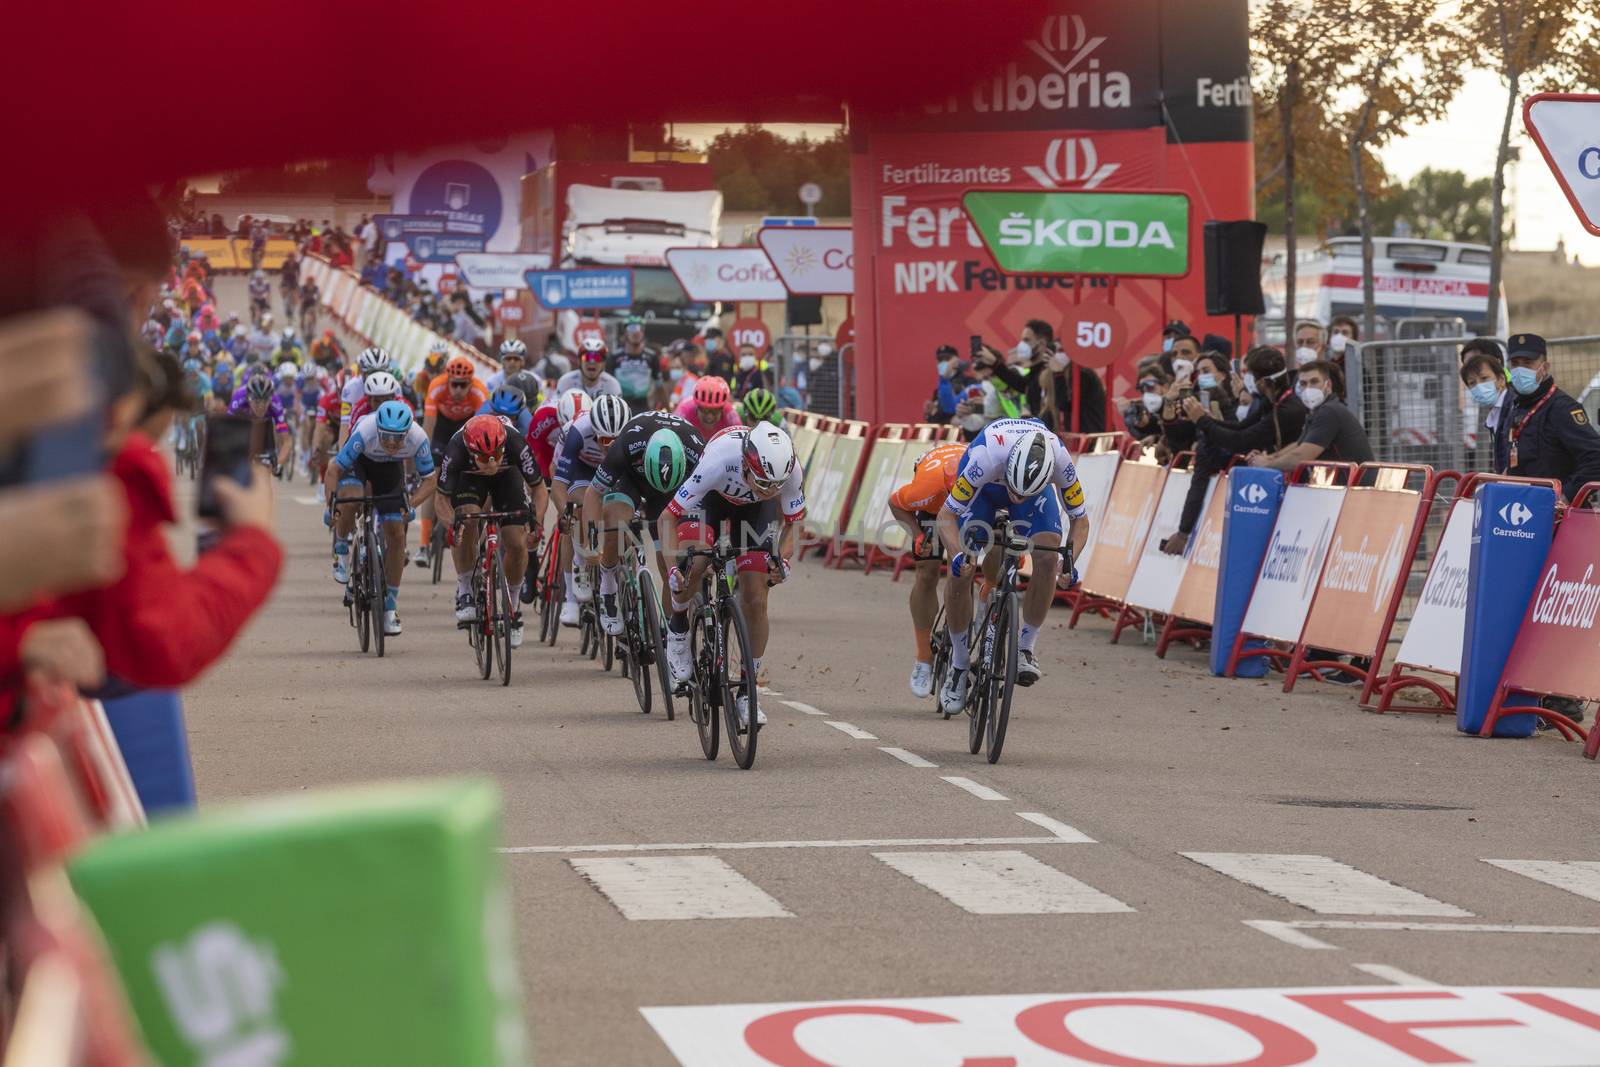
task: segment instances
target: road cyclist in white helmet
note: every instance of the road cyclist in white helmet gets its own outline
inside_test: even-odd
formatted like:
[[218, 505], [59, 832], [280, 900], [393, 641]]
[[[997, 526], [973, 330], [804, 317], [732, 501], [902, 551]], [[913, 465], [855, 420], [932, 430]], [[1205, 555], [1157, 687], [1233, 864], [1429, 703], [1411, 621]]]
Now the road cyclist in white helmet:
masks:
[[592, 547], [584, 543], [587, 530], [598, 525], [603, 517], [598, 513], [581, 515], [576, 525], [567, 519], [568, 500], [581, 506], [585, 499], [587, 489], [611, 444], [621, 434], [632, 413], [620, 395], [602, 394], [581, 414], [576, 415], [564, 432], [556, 459], [551, 495], [564, 534], [563, 543], [573, 548], [561, 617], [562, 626], [577, 626], [579, 621], [580, 604], [592, 600], [593, 592], [587, 573]]
[[344, 385], [340, 398], [341, 423], [338, 444], [341, 449], [349, 437], [354, 421], [351, 416], [357, 403], [365, 396], [365, 378], [379, 372], [393, 372], [394, 361], [384, 348], [373, 346], [362, 351], [357, 360], [357, 374], [350, 377]]
[[1022, 605], [1016, 685], [1030, 686], [1042, 676], [1034, 646], [1053, 599], [1061, 558], [1063, 500], [1070, 520], [1070, 535], [1074, 557], [1081, 553], [1088, 537], [1087, 506], [1074, 464], [1062, 441], [1037, 419], [1016, 418], [993, 421], [971, 442], [960, 462], [956, 478], [937, 520], [937, 532], [951, 559], [945, 606], [947, 627], [951, 643], [951, 668], [939, 695], [941, 711], [951, 715], [961, 710], [965, 700], [970, 662], [969, 631], [974, 615], [973, 579], [980, 563], [991, 580], [999, 573], [1000, 552], [984, 553], [992, 538], [996, 513], [1004, 509], [1014, 532], [1032, 544], [1032, 571]]
[[578, 354], [578, 367], [562, 376], [557, 383], [556, 390], [558, 394], [574, 389], [581, 389], [591, 400], [607, 394], [623, 397], [622, 386], [615, 377], [604, 370], [608, 357], [608, 351], [603, 341], [590, 337], [581, 342]]
[[500, 367], [485, 380], [484, 384], [487, 391], [491, 394], [499, 387], [526, 368], [527, 356], [526, 345], [520, 339], [510, 338], [501, 344], [499, 351]]

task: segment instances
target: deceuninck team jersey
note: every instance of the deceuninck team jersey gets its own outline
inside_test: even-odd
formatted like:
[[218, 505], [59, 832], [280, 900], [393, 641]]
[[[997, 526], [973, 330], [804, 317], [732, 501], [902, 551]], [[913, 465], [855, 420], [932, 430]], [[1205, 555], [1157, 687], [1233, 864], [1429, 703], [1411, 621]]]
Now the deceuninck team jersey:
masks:
[[1059, 488], [1068, 514], [1072, 519], [1083, 518], [1087, 513], [1085, 497], [1069, 452], [1058, 438], [1040, 421], [1033, 419], [1001, 419], [989, 424], [968, 446], [959, 477], [952, 486], [944, 506], [959, 516], [964, 516], [979, 493], [989, 486], [997, 484], [1004, 486], [1006, 465], [1012, 447], [1023, 434], [1036, 430], [1045, 432], [1054, 447], [1056, 468], [1053, 484]]
[[345, 384], [340, 395], [340, 415], [342, 420], [349, 419], [356, 403], [365, 396], [364, 383], [364, 376], [357, 374], [350, 377]]
[[[735, 505], [752, 505], [758, 502], [748, 485], [744, 473], [743, 450], [750, 431], [746, 426], [723, 431], [709, 442], [699, 462], [680, 488], [667, 509], [679, 518], [700, 509], [707, 495], [714, 492]], [[785, 522], [792, 523], [804, 519], [805, 505], [802, 468], [796, 463], [776, 498], [783, 512]]]
[[333, 461], [345, 472], [353, 469], [357, 458], [363, 456], [374, 462], [402, 462], [408, 459], [414, 460], [418, 476], [426, 477], [435, 470], [428, 435], [414, 421], [408, 430], [402, 447], [394, 452], [386, 449], [378, 438], [377, 417], [374, 413], [365, 417], [355, 424], [347, 441]]

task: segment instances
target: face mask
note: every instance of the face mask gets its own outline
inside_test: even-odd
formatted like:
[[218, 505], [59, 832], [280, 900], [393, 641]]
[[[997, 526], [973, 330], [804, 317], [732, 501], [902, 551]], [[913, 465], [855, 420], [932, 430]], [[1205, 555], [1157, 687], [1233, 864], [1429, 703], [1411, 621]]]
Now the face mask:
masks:
[[1169, 336], [1163, 338], [1162, 347], [1163, 351], [1167, 352], [1171, 350], [1175, 339]]
[[708, 353], [713, 353], [719, 350], [720, 344], [720, 339], [716, 338], [708, 338], [705, 342], [704, 347]]
[[1245, 372], [1243, 376], [1243, 381], [1246, 391], [1253, 396], [1257, 393], [1256, 381], [1254, 375], [1249, 372]]
[[1147, 393], [1142, 395], [1142, 401], [1146, 410], [1153, 414], [1160, 411], [1164, 402], [1164, 398], [1158, 393]]
[[1349, 343], [1349, 339], [1343, 333], [1334, 333], [1329, 340], [1329, 346], [1333, 352], [1342, 354], [1346, 349]]
[[1068, 368], [1070, 361], [1067, 355], [1063, 352], [1057, 352], [1051, 358], [1049, 362], [1049, 366], [1052, 371], [1059, 373], [1064, 371]]
[[1475, 402], [1481, 406], [1492, 406], [1498, 398], [1498, 391], [1493, 381], [1484, 381], [1473, 385], [1469, 391], [1470, 395]]
[[1236, 421], [1241, 421], [1246, 418], [1251, 406], [1248, 402], [1237, 405], [1236, 412]]
[[823, 362], [823, 358], [814, 356], [809, 358], [808, 362], [810, 369], [815, 370], [819, 369]]
[[685, 372], [682, 367], [673, 367], [669, 369], [669, 376], [671, 380], [676, 381], [681, 380], [683, 377]]
[[1296, 364], [1302, 366], [1317, 359], [1317, 353], [1315, 349], [1308, 347], [1302, 346], [1296, 348], [1295, 352]]
[[1326, 400], [1326, 393], [1319, 387], [1308, 386], [1300, 391], [1300, 396], [1303, 402], [1309, 410], [1314, 410]]
[[739, 366], [741, 370], [748, 370], [753, 369], [756, 363], [755, 357], [751, 356], [742, 356], [739, 360]]
[[1181, 377], [1190, 375], [1193, 372], [1194, 364], [1192, 360], [1184, 359], [1179, 358], [1172, 361], [1175, 375]]
[[948, 360], [944, 360], [937, 363], [937, 372], [940, 377], [949, 377], [953, 374], [954, 361]]
[[1019, 341], [1014, 351], [1015, 358], [1019, 361], [1025, 361], [1031, 358], [1032, 348], [1026, 341]]
[[1198, 376], [1197, 383], [1199, 388], [1205, 390], [1215, 389], [1217, 386], [1217, 379], [1216, 375], [1209, 373], [1203, 373]]
[[1514, 367], [1510, 373], [1511, 386], [1520, 394], [1527, 395], [1535, 391], [1539, 383], [1537, 372], [1533, 368], [1523, 367]]

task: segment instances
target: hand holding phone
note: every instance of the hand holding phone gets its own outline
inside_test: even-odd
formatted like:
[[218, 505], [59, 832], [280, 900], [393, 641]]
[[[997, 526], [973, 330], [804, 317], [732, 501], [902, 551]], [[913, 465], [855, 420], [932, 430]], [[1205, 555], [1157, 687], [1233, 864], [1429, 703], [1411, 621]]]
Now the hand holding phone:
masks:
[[970, 335], [969, 340], [969, 353], [971, 357], [977, 357], [983, 350], [983, 344], [981, 335]]
[[251, 485], [251, 445], [253, 420], [242, 416], [221, 415], [208, 417], [206, 427], [206, 445], [200, 480], [198, 511], [199, 517], [211, 519], [222, 518], [222, 513], [212, 481], [218, 477], [231, 479], [241, 487]]

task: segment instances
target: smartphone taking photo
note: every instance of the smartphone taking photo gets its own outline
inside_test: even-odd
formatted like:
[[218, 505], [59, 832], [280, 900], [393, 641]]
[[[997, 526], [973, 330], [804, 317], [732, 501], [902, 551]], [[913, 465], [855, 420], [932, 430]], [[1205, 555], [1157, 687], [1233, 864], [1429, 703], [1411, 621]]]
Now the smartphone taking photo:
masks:
[[213, 486], [215, 477], [230, 478], [242, 487], [250, 484], [252, 460], [251, 452], [253, 420], [242, 416], [216, 415], [207, 418], [205, 451], [200, 479], [198, 513], [201, 518], [220, 518], [222, 513]]

